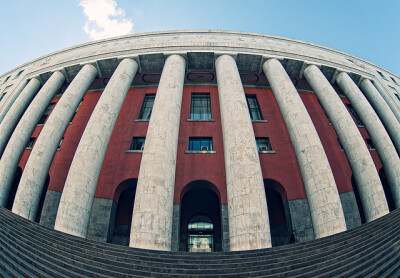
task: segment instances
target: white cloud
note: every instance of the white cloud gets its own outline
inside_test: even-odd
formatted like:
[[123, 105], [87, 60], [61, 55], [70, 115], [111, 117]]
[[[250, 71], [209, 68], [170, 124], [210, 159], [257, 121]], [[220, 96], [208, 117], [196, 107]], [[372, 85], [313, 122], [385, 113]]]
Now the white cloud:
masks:
[[115, 36], [125, 35], [131, 33], [133, 28], [133, 23], [131, 19], [124, 18], [125, 14], [124, 10], [117, 7], [116, 1], [112, 0], [80, 0], [79, 6], [83, 7], [83, 12], [87, 18], [87, 20], [83, 28], [84, 31], [88, 34], [91, 39], [95, 40], [102, 39]]

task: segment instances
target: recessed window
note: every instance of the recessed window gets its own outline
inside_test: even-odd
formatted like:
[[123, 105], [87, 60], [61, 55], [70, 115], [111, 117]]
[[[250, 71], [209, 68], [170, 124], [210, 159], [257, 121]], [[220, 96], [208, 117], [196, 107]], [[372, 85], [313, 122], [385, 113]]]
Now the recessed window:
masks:
[[189, 151], [212, 151], [213, 149], [212, 138], [200, 137], [192, 137], [190, 138], [189, 139]]
[[203, 120], [207, 120], [211, 119], [211, 113], [210, 94], [208, 93], [193, 93], [191, 96], [191, 110], [190, 119]]
[[7, 92], [4, 92], [0, 97], [0, 101], [3, 99]]
[[20, 70], [22, 71], [19, 71], [15, 77], [16, 78], [17, 78], [22, 74], [24, 70]]
[[367, 139], [365, 140], [369, 150], [375, 150], [375, 146], [373, 144], [371, 139]]
[[397, 81], [392, 77], [390, 77], [394, 84], [398, 85]]
[[256, 138], [256, 142], [258, 151], [271, 151], [272, 149], [269, 138]]
[[26, 146], [26, 149], [32, 149], [35, 141], [37, 139], [35, 138], [30, 138]]
[[10, 76], [9, 76], [4, 80], [3, 84], [4, 84], [9, 80]]
[[378, 71], [377, 72], [382, 78], [386, 79], [382, 72]]
[[151, 116], [152, 110], [154, 103], [155, 98], [155, 94], [150, 94], [152, 95], [145, 95], [145, 97], [142, 106], [139, 116], [139, 119], [145, 120], [149, 120]]
[[55, 103], [51, 103], [47, 108], [40, 119], [38, 123], [39, 124], [44, 124], [48, 116], [51, 112], [55, 105]]
[[250, 115], [251, 120], [255, 121], [259, 120], [263, 120], [259, 107], [257, 99], [255, 95], [246, 95], [246, 98]]
[[400, 101], [400, 96], [399, 95], [395, 93], [396, 98]]
[[347, 107], [353, 118], [358, 126], [363, 126], [363, 123], [362, 123], [360, 118], [358, 114], [356, 112], [351, 104], [346, 104]]
[[133, 137], [129, 151], [130, 150], [142, 151], [144, 148], [145, 142], [145, 138], [143, 137]]

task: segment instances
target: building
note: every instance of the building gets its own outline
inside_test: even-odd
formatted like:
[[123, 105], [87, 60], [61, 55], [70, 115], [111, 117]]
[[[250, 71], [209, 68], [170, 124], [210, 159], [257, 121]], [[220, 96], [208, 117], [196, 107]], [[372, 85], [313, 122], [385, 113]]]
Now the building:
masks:
[[219, 31], [168, 31], [132, 35], [88, 43], [56, 52], [27, 63], [0, 76], [0, 205], [24, 217], [63, 232], [85, 238], [142, 248], [161, 250], [185, 250], [198, 252], [260, 249], [289, 243], [290, 232], [295, 229], [300, 243], [348, 230], [387, 214], [400, 206], [400, 160], [396, 150], [400, 150], [400, 77], [369, 62], [339, 51], [305, 42], [260, 34]]

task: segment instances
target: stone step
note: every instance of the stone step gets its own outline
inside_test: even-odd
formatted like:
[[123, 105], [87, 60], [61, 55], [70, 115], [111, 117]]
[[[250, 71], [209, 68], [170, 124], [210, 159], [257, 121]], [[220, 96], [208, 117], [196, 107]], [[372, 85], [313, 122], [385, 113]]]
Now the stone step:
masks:
[[[39, 277], [32, 272], [31, 273], [32, 266], [30, 266], [23, 260], [21, 260], [13, 254], [14, 253], [10, 251], [6, 248], [3, 248], [3, 246], [0, 246], [0, 257], [2, 261], [5, 261], [4, 268], [8, 274], [12, 277], [30, 277], [35, 278]], [[3, 264], [2, 267], [3, 269]]]

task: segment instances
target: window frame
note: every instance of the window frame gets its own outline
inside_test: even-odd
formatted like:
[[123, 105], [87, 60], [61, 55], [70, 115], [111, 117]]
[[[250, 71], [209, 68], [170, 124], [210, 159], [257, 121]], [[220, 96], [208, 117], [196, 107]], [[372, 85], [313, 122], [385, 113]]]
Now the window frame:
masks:
[[[140, 111], [140, 112], [136, 121], [149, 121], [151, 117], [153, 107], [154, 107], [155, 100], [156, 94], [145, 94]], [[145, 117], [145, 109], [150, 109], [149, 115]], [[147, 104], [151, 102], [153, 102], [152, 103], [151, 107]], [[151, 100], [153, 101], [150, 101]]]
[[[212, 119], [211, 100], [211, 94], [207, 92], [192, 92], [191, 94], [190, 115], [189, 121], [216, 121]], [[202, 110], [206, 110], [207, 113], [195, 113], [196, 108], [197, 109]], [[205, 99], [206, 106], [202, 106], [204, 99]], [[197, 100], [197, 104], [201, 104], [199, 105], [195, 105]], [[199, 114], [199, 117], [194, 116]]]
[[[250, 118], [252, 122], [266, 122], [266, 120], [264, 120], [256, 94], [246, 94], [245, 97], [246, 97], [246, 101], [249, 112]], [[250, 104], [249, 99], [255, 100], [254, 101], [252, 104]], [[254, 114], [253, 114], [254, 112], [257, 116], [257, 119], [254, 118]], [[254, 103], [256, 107], [251, 107], [251, 105], [254, 105]]]
[[[258, 153], [276, 153], [276, 151], [272, 149], [271, 141], [269, 137], [256, 137], [255, 139]], [[265, 146], [264, 146], [260, 146], [260, 143], [263, 143], [263, 145], [265, 144]], [[261, 149], [264, 147], [266, 147], [266, 149]]]
[[[194, 137], [189, 137], [189, 141], [188, 150], [185, 151], [185, 153], [216, 153], [216, 152], [213, 148], [213, 138], [211, 137], [196, 137], [192, 136]], [[198, 143], [198, 148], [197, 146]]]
[[[127, 152], [136, 153], [142, 153], [144, 149], [145, 143], [146, 138], [145, 137], [137, 136], [133, 136], [131, 142], [129, 149], [125, 151]], [[138, 146], [139, 144], [141, 145], [140, 148], [134, 146]]]

